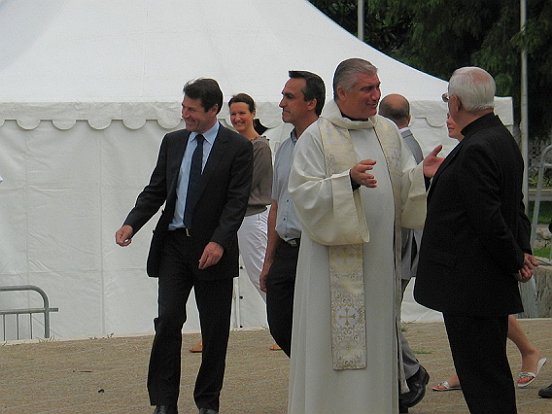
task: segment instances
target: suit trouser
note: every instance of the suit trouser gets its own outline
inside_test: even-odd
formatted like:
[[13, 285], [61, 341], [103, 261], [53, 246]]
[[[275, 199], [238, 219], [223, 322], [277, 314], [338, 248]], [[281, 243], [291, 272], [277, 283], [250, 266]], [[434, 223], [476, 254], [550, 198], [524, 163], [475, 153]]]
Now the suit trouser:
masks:
[[259, 276], [261, 272], [265, 255], [267, 243], [267, 225], [268, 209], [260, 213], [245, 217], [237, 233], [240, 253], [246, 270], [251, 281], [266, 302], [265, 293], [260, 290]]
[[508, 316], [493, 317], [477, 316], [463, 316], [447, 314], [443, 314], [445, 325], [456, 370], [459, 377], [464, 396], [471, 414], [517, 414], [514, 384], [506, 352], [506, 347]]
[[267, 276], [267, 293], [266, 297], [267, 313], [267, 320], [271, 334], [276, 342], [288, 356], [290, 356], [293, 313], [293, 307], [294, 291], [299, 247], [290, 245], [281, 239], [276, 248], [274, 259]]
[[196, 380], [194, 392], [194, 399], [198, 408], [210, 408], [219, 411], [219, 398], [223, 382], [227, 346], [229, 334], [233, 282], [231, 278], [219, 280], [201, 280], [191, 271], [193, 265], [197, 268], [197, 261], [190, 258], [188, 254], [193, 240], [180, 232], [171, 232], [167, 237], [161, 262], [160, 273], [158, 284], [158, 316], [155, 320], [155, 333], [150, 360], [148, 378], [148, 387], [151, 405], [176, 405], [179, 395], [181, 368], [182, 327], [187, 318], [186, 305], [190, 292], [193, 286], [198, 310], [203, 344], [202, 360]]
[[[399, 337], [401, 348], [403, 363], [403, 367], [405, 374], [406, 379], [410, 378], [417, 373], [420, 367], [420, 364], [410, 346], [404, 334], [400, 330]], [[411, 279], [401, 279], [401, 304], [404, 294], [404, 292], [410, 280]]]

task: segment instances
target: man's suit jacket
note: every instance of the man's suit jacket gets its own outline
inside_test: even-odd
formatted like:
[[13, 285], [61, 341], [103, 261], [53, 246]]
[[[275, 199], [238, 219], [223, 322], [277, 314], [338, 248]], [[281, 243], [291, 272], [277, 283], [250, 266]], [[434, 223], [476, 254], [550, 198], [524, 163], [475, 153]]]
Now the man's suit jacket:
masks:
[[511, 135], [494, 114], [488, 114], [469, 124], [462, 132], [465, 137], [446, 158], [433, 179], [428, 196], [428, 210], [421, 248], [414, 294], [416, 300], [422, 305], [445, 313], [501, 316], [521, 312], [523, 308], [515, 275], [524, 264], [524, 252], [530, 252], [529, 237], [529, 220], [525, 217], [522, 192], [523, 162], [518, 146]]
[[[237, 277], [238, 273], [238, 258], [237, 231], [241, 224], [246, 210], [250, 192], [253, 160], [251, 143], [244, 137], [220, 125], [218, 134], [202, 173], [200, 185], [200, 195], [192, 214], [193, 255], [199, 259], [206, 244], [213, 240], [224, 248], [224, 253], [219, 263], [202, 271], [196, 269], [199, 276], [207, 280]], [[176, 192], [179, 172], [190, 132], [185, 130], [180, 130], [165, 135], [160, 146], [158, 159], [149, 183], [138, 197], [135, 205], [123, 223], [132, 226], [135, 234], [158, 210], [165, 202], [165, 207], [155, 228], [148, 257], [147, 271], [149, 276], [158, 278], [160, 259], [169, 225], [173, 219], [177, 197]]]
[[[407, 280], [416, 275], [419, 257], [417, 253], [412, 259], [414, 244], [415, 242], [416, 251], [419, 252], [423, 231], [421, 230], [414, 230], [403, 228], [402, 231], [402, 241], [401, 260], [402, 264], [401, 269], [401, 279]], [[401, 130], [401, 136], [413, 155], [416, 162], [418, 164], [423, 161], [423, 152], [418, 142], [413, 135], [410, 129], [406, 128]]]

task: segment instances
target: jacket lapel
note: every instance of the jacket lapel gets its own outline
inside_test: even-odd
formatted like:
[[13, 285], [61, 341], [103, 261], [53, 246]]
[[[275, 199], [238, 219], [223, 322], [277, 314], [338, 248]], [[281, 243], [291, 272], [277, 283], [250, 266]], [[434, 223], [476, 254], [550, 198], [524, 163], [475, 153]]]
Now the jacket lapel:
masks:
[[463, 141], [460, 141], [452, 151], [448, 155], [438, 169], [435, 175], [432, 180], [428, 196], [430, 196], [433, 188], [437, 185], [439, 178], [442, 173], [450, 164], [458, 154], [461, 149], [463, 145]]
[[[170, 181], [167, 184], [167, 192], [166, 209], [167, 215], [171, 220], [174, 213], [176, 200], [176, 194], [179, 174], [185, 150], [186, 149], [190, 132], [184, 130], [182, 135], [175, 139], [173, 144], [169, 150], [167, 170], [167, 176]], [[174, 156], [170, 156], [171, 153]]]
[[171, 171], [170, 177], [171, 181], [169, 185], [169, 194], [176, 194], [176, 188], [177, 186], [179, 173], [186, 148], [189, 140], [190, 132], [185, 130], [182, 139], [176, 140], [174, 149], [174, 157], [171, 157], [171, 163], [170, 167]]
[[219, 130], [212, 149], [211, 150], [209, 156], [205, 165], [201, 176], [198, 199], [200, 198], [210, 179], [210, 178], [216, 170], [217, 166], [219, 166], [222, 161], [222, 157], [224, 156], [226, 146], [228, 142], [228, 136], [225, 132], [225, 128], [220, 124]]

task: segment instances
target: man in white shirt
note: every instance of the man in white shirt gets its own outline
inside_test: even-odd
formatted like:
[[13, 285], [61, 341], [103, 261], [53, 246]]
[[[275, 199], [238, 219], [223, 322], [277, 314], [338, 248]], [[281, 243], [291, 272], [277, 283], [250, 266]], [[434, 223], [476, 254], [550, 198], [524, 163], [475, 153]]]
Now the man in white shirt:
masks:
[[270, 331], [277, 344], [289, 357], [291, 348], [292, 317], [296, 268], [301, 236], [301, 226], [296, 216], [295, 209], [288, 191], [288, 179], [296, 143], [306, 128], [318, 119], [324, 105], [325, 97], [325, 84], [318, 75], [305, 71], [289, 71], [290, 78], [284, 87], [280, 104], [283, 121], [294, 126], [289, 138], [282, 142], [275, 156], [273, 172], [272, 201], [268, 219], [268, 242], [262, 271], [260, 277], [261, 290], [266, 291], [267, 317]]

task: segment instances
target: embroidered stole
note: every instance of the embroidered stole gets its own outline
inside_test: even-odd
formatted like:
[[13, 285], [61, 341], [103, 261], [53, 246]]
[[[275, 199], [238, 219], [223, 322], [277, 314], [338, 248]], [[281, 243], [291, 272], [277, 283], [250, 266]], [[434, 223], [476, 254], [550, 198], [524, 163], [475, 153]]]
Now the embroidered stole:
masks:
[[[366, 310], [364, 294], [363, 257], [363, 244], [367, 239], [368, 229], [359, 192], [354, 191], [354, 200], [357, 213], [355, 217], [344, 217], [348, 221], [357, 219], [356, 234], [349, 234], [343, 244], [329, 246], [330, 293], [331, 297], [332, 352], [333, 368], [337, 370], [367, 368], [366, 345]], [[348, 129], [334, 124], [322, 116], [318, 121], [324, 150], [327, 176], [343, 173], [358, 162]], [[400, 163], [401, 151], [399, 138], [390, 126], [380, 122], [374, 116], [372, 124], [377, 138], [383, 150], [391, 180], [395, 205], [395, 269], [399, 269], [400, 253], [400, 221], [400, 180], [401, 172]]]

